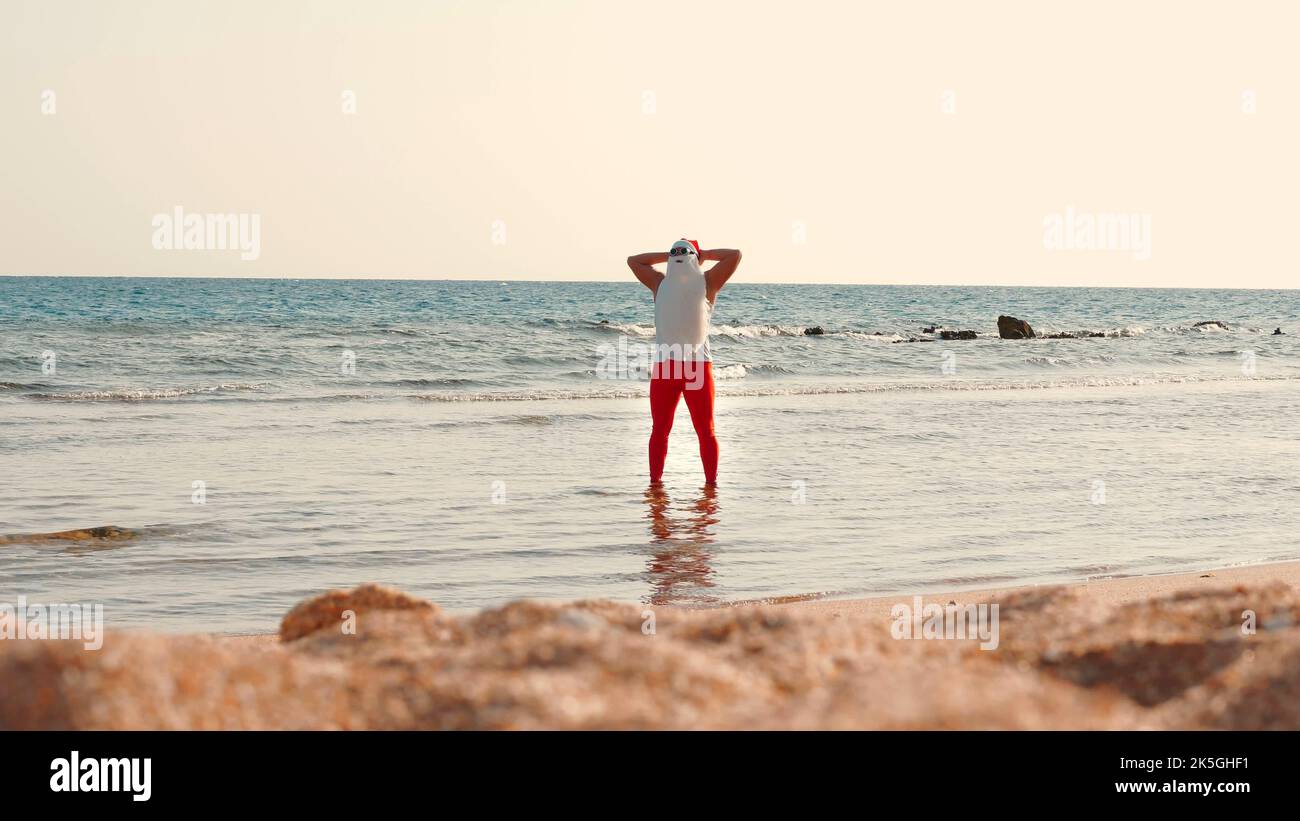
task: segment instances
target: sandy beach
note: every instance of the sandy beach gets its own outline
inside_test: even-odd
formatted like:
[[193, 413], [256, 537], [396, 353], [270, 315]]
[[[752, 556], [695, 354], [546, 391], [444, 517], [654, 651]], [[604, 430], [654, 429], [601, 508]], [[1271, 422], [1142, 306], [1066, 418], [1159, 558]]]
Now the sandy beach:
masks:
[[[0, 641], [0, 727], [57, 729], [473, 729], [721, 728], [945, 729], [1251, 729], [1300, 727], [1300, 628], [1300, 562], [1175, 575], [1101, 580], [1078, 584], [848, 600], [759, 603], [701, 610], [594, 601], [564, 603], [518, 602], [460, 617], [397, 590], [371, 585], [314, 596], [287, 613], [275, 634], [235, 637], [109, 632], [100, 651], [87, 651], [76, 641]], [[996, 637], [924, 638], [919, 615], [910, 640], [897, 608], [919, 605], [956, 612], [997, 605]]]

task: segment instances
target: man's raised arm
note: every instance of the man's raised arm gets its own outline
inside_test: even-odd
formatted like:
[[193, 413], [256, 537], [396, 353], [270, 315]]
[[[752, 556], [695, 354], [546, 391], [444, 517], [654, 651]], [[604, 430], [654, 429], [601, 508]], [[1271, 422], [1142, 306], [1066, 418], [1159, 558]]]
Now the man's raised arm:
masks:
[[651, 266], [668, 261], [668, 254], [664, 252], [649, 252], [628, 257], [627, 264], [639, 281], [657, 295], [657, 290], [665, 275]]
[[705, 273], [707, 298], [711, 304], [718, 293], [735, 272], [742, 258], [741, 251], [734, 249], [701, 250], [701, 261], [713, 261], [717, 263]]

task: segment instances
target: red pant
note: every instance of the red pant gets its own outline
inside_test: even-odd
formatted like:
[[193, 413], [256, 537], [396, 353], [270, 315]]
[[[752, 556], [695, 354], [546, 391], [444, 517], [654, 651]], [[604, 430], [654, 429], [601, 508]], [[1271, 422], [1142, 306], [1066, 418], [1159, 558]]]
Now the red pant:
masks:
[[649, 444], [650, 477], [652, 482], [660, 481], [663, 473], [669, 439], [679, 398], [684, 395], [699, 442], [700, 455], [707, 484], [716, 482], [719, 453], [713, 422], [714, 390], [711, 362], [703, 361], [683, 362], [671, 360], [655, 363], [650, 382], [650, 398], [653, 426]]

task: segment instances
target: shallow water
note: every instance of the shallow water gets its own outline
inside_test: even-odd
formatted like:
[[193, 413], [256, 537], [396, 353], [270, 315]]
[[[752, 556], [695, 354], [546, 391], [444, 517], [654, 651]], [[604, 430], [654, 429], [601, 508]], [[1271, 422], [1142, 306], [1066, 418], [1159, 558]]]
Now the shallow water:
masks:
[[[1288, 292], [729, 286], [715, 315], [722, 472], [717, 493], [705, 493], [685, 408], [674, 431], [663, 493], [646, 488], [644, 460], [649, 423], [643, 381], [597, 378], [605, 346], [641, 342], [652, 310], [635, 285], [32, 279], [0, 278], [0, 534], [113, 524], [142, 531], [136, 540], [101, 544], [0, 546], [0, 600], [103, 603], [109, 625], [233, 631], [270, 629], [293, 602], [322, 589], [380, 580], [459, 609], [524, 597], [606, 597], [657, 604], [705, 604], [790, 595], [842, 595], [1072, 579], [1300, 558], [1296, 337], [1264, 334], [1278, 324], [1297, 332], [1300, 299]], [[932, 323], [992, 333], [998, 312], [1022, 315], [1040, 330], [1108, 330], [1101, 339], [890, 343], [875, 336], [910, 338]], [[40, 371], [45, 350], [57, 352], [56, 372]], [[355, 354], [355, 373], [341, 373], [342, 353]], [[195, 480], [205, 483], [205, 504], [193, 503]], [[1229, 329], [1193, 324], [1221, 319]], [[802, 336], [814, 324], [829, 334]]]

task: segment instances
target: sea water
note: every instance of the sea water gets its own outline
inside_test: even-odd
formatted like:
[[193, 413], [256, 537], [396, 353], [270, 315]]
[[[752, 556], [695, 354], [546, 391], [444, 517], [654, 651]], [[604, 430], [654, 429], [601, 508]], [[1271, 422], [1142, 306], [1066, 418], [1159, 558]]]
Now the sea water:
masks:
[[[102, 603], [107, 626], [226, 631], [270, 630], [293, 603], [326, 588], [387, 583], [458, 610], [521, 598], [609, 598], [654, 605], [708, 605], [778, 597], [871, 595], [1189, 570], [1300, 558], [1300, 295], [1285, 291], [730, 284], [718, 299], [713, 332], [721, 470], [717, 490], [703, 488], [696, 443], [684, 405], [673, 433], [663, 489], [647, 487], [648, 385], [635, 363], [653, 337], [651, 297], [638, 283], [2, 277], [0, 281], [0, 536], [114, 524], [138, 534], [123, 541], [0, 544], [0, 600]], [[1024, 318], [1040, 333], [1101, 334], [1071, 339], [999, 340], [998, 314]], [[943, 341], [941, 330], [976, 330], [976, 339]]]

